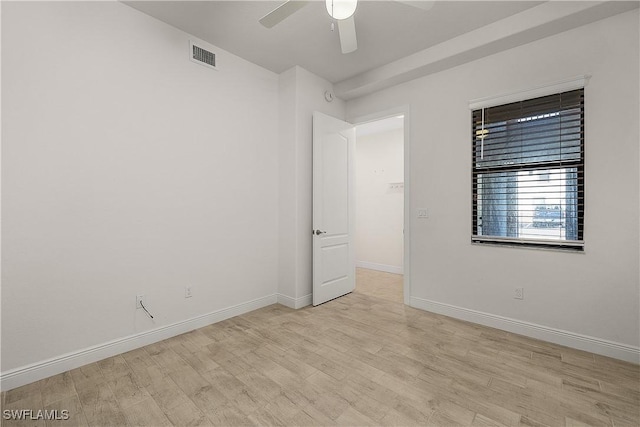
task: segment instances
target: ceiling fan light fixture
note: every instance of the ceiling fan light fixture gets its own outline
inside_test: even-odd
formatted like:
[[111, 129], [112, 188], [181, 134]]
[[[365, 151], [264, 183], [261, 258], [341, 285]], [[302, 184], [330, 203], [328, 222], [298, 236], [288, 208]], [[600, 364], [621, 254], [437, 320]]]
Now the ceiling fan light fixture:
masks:
[[357, 7], [357, 0], [326, 0], [326, 5], [327, 11], [331, 17], [337, 20], [342, 20], [346, 19], [350, 17], [354, 14]]

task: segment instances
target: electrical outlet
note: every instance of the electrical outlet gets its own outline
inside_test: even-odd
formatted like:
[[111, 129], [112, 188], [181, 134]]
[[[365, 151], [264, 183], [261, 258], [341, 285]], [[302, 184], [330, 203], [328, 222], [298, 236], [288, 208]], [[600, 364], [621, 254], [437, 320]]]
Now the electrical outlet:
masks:
[[192, 290], [191, 286], [186, 286], [185, 289], [185, 298], [191, 298], [192, 296]]
[[522, 288], [515, 288], [514, 297], [516, 299], [524, 299], [524, 289]]
[[141, 309], [142, 307], [142, 302], [145, 297], [144, 295], [137, 295], [136, 298], [136, 309]]
[[428, 218], [427, 209], [422, 208], [417, 210], [417, 217], [420, 218]]

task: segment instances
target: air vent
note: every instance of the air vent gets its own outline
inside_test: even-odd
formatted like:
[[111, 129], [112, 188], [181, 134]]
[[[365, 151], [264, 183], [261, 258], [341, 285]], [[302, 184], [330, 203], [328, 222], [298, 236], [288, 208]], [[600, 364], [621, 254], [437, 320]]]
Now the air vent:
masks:
[[200, 44], [190, 40], [190, 57], [191, 61], [195, 62], [201, 65], [217, 70], [216, 63], [216, 54], [202, 47]]

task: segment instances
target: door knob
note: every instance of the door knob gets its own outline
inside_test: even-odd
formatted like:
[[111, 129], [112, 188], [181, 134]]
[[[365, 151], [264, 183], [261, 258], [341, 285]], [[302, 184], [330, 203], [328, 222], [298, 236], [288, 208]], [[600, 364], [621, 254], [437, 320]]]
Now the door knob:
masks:
[[318, 229], [319, 230], [315, 230], [315, 235], [327, 234], [326, 233], [326, 231], [322, 231]]

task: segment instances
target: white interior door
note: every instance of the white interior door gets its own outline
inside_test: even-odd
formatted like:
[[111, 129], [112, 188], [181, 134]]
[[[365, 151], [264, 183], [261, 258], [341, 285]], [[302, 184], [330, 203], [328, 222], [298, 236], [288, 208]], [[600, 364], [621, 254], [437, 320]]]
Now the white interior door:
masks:
[[354, 183], [355, 128], [350, 124], [315, 111], [313, 117], [313, 306], [318, 305], [353, 291], [355, 287], [355, 259], [354, 234], [355, 216], [354, 212], [355, 198], [353, 193]]

